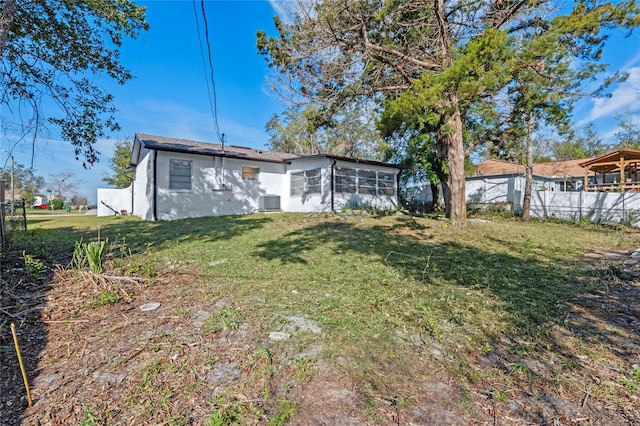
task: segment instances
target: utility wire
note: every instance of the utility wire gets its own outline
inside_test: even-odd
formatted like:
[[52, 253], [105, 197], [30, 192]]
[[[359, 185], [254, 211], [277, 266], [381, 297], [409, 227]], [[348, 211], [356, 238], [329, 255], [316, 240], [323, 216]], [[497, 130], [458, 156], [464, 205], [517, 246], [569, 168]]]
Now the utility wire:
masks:
[[[216, 135], [219, 141], [223, 143], [219, 127], [217, 116], [217, 99], [215, 86], [213, 62], [212, 60], [211, 47], [209, 39], [208, 25], [205, 11], [204, 0], [201, 0], [201, 6], [203, 19], [203, 23], [205, 31], [205, 37], [208, 55], [208, 63], [209, 69], [207, 69], [207, 64], [205, 58], [199, 23], [198, 14], [195, 0], [192, 0], [200, 49], [207, 90], [207, 93]], [[210, 74], [210, 84], [206, 74]]]

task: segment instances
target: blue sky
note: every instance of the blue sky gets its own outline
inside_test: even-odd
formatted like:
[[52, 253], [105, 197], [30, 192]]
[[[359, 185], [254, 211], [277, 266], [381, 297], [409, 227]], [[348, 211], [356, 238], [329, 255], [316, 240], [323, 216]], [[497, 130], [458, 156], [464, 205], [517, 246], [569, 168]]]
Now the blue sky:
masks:
[[[213, 142], [218, 142], [213, 126], [192, 1], [188, 0], [138, 1], [147, 8], [147, 20], [151, 29], [135, 40], [126, 40], [122, 50], [122, 62], [137, 77], [122, 87], [104, 79], [104, 87], [115, 95], [115, 104], [119, 111], [117, 118], [123, 129], [96, 145], [102, 155], [100, 162], [87, 171], [76, 161], [68, 144], [57, 140], [54, 131], [50, 138], [39, 141], [36, 147], [34, 166], [37, 174], [47, 178], [54, 173], [71, 170], [79, 184], [77, 193], [88, 197], [90, 202], [96, 202], [96, 188], [108, 186], [101, 179], [110, 172], [108, 165], [115, 140], [130, 138], [137, 132]], [[269, 139], [263, 128], [273, 114], [281, 112], [284, 107], [268, 90], [267, 78], [269, 71], [263, 58], [257, 54], [255, 33], [259, 28], [273, 34], [273, 15], [287, 16], [293, 1], [208, 0], [205, 4], [214, 65], [220, 131], [226, 134], [228, 143], [258, 148], [264, 147]], [[617, 130], [611, 118], [618, 113], [635, 110], [637, 117], [640, 103], [640, 31], [636, 31], [629, 39], [615, 32], [605, 53], [605, 62], [610, 63], [612, 70], [618, 69], [629, 72], [631, 78], [615, 89], [611, 98], [583, 101], [577, 108], [574, 121], [579, 127], [593, 120], [601, 135], [611, 138]], [[31, 153], [29, 145], [14, 148], [15, 161], [29, 166]], [[0, 166], [8, 161], [6, 151], [0, 154]], [[2, 149], [8, 149], [9, 142], [3, 138], [0, 142]], [[197, 1], [201, 32], [203, 25], [199, 8], [201, 2]]]

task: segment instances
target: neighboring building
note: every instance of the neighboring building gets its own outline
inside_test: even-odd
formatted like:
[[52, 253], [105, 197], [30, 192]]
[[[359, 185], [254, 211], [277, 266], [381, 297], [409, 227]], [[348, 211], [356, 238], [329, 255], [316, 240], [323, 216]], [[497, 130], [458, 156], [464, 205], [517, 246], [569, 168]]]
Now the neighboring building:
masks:
[[128, 189], [98, 189], [98, 215], [104, 216], [122, 212], [135, 215], [147, 220], [167, 220], [192, 217], [247, 214], [256, 211], [312, 212], [339, 211], [346, 207], [364, 206], [381, 209], [395, 209], [397, 205], [397, 176], [400, 169], [394, 165], [373, 161], [353, 159], [331, 155], [315, 155], [305, 156], [260, 150], [232, 145], [228, 146], [141, 134], [136, 134], [132, 150], [131, 164], [135, 169], [134, 181]]
[[32, 207], [37, 208], [42, 208], [42, 206], [46, 206], [48, 201], [46, 196], [40, 195], [36, 195], [33, 200]]
[[[466, 195], [467, 203], [476, 205], [491, 204], [509, 204], [516, 210], [521, 209], [524, 192], [526, 169], [524, 165], [490, 159], [476, 165], [475, 175], [466, 178]], [[579, 164], [587, 160], [572, 160], [533, 164], [533, 190], [544, 191], [573, 191], [582, 189], [585, 171]]]
[[594, 158], [582, 160], [580, 165], [584, 170], [584, 181], [583, 185], [587, 191], [631, 191], [640, 192], [640, 150], [622, 149], [604, 154]]

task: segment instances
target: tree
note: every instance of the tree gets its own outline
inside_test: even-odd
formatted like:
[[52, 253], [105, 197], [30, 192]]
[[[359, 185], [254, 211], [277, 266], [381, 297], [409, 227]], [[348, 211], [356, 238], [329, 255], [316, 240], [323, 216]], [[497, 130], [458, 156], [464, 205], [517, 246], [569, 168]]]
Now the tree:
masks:
[[71, 204], [75, 206], [86, 206], [88, 205], [88, 201], [87, 197], [80, 195], [73, 195], [70, 200]]
[[313, 107], [302, 109], [294, 107], [290, 107], [281, 116], [274, 114], [270, 120], [266, 123], [265, 128], [270, 137], [269, 142], [270, 150], [295, 154], [307, 154], [312, 155], [320, 153], [323, 149], [325, 135], [322, 135], [320, 131], [321, 126], [316, 117]]
[[74, 173], [66, 171], [68, 172], [61, 172], [54, 174], [50, 175], [47, 186], [50, 187], [53, 194], [56, 199], [66, 200], [76, 189], [79, 183], [74, 179]]
[[134, 173], [130, 164], [131, 162], [131, 157], [132, 143], [128, 139], [126, 140], [116, 142], [113, 156], [110, 160], [110, 166], [113, 172], [111, 176], [104, 177], [103, 179], [105, 182], [118, 188], [127, 188], [133, 181]]
[[[113, 96], [94, 82], [95, 75], [103, 74], [122, 84], [132, 78], [131, 73], [119, 63], [119, 48], [124, 37], [136, 38], [140, 31], [149, 29], [145, 19], [145, 8], [136, 6], [132, 0], [97, 0], [87, 1], [65, 0], [8, 0], [0, 3], [0, 80], [2, 87], [0, 106], [3, 112], [2, 121], [11, 133], [18, 133], [17, 140], [29, 134], [34, 143], [47, 123], [59, 126], [62, 138], [74, 145], [76, 158], [83, 160], [83, 166], [87, 167], [99, 160], [93, 144], [108, 131], [116, 131], [119, 127], [114, 117]], [[42, 105], [46, 102], [57, 106], [56, 110]], [[15, 115], [17, 122], [11, 121]]]
[[340, 113], [328, 118], [321, 109], [309, 104], [304, 107], [289, 107], [282, 115], [274, 114], [264, 127], [270, 137], [269, 144], [271, 150], [299, 154], [312, 154], [325, 153], [344, 156], [351, 158], [381, 159], [385, 144], [375, 126], [374, 112], [370, 106], [364, 105], [346, 105], [341, 109]]
[[376, 126], [376, 112], [371, 104], [352, 104], [343, 106], [333, 126], [327, 128], [328, 146], [331, 153], [351, 158], [357, 158], [375, 160], [382, 160], [389, 148], [388, 144], [384, 141]]
[[[45, 185], [45, 182], [43, 177], [36, 175], [34, 169], [28, 169], [21, 164], [17, 163], [14, 166], [13, 174], [14, 190], [16, 194], [16, 199], [20, 198], [25, 200], [27, 204], [33, 203], [34, 198]], [[3, 170], [2, 180], [6, 183], [5, 188], [6, 190], [10, 189], [11, 175], [11, 171], [8, 167]]]
[[551, 142], [550, 146], [551, 154], [556, 161], [563, 161], [568, 160], [589, 158], [598, 156], [607, 152], [609, 148], [605, 146], [601, 138], [596, 131], [593, 124], [589, 124], [577, 133], [571, 133], [567, 140]]
[[615, 135], [617, 142], [617, 149], [640, 149], [640, 120], [632, 115], [627, 113], [627, 114], [618, 115], [616, 118], [620, 129]]
[[518, 67], [544, 71], [544, 64], [525, 63], [518, 49], [541, 37], [555, 37], [556, 47], [572, 59], [571, 78], [578, 82], [595, 75], [604, 68], [598, 63], [606, 37], [602, 30], [619, 26], [633, 29], [640, 21], [640, 9], [635, 2], [576, 1], [571, 9], [550, 0], [484, 2], [461, 0], [447, 2], [443, 0], [427, 1], [374, 0], [368, 1], [317, 0], [301, 3], [294, 22], [288, 25], [275, 18], [278, 37], [267, 37], [265, 32], [258, 32], [258, 51], [265, 55], [270, 66], [278, 70], [283, 94], [309, 98], [331, 112], [358, 96], [376, 100], [384, 104], [386, 123], [393, 123], [403, 132], [434, 135], [436, 157], [443, 163], [441, 179], [447, 214], [453, 224], [464, 225], [466, 217], [464, 160], [483, 140], [465, 140], [465, 126], [470, 110], [483, 112], [484, 119], [498, 123], [503, 119], [525, 121], [526, 115], [503, 114], [499, 109], [500, 101], [516, 78]]

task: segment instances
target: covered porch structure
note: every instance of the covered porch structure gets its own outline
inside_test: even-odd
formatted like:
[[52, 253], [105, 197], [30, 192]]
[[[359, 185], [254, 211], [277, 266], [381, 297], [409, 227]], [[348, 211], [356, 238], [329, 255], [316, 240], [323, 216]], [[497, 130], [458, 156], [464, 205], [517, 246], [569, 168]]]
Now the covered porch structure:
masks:
[[640, 192], [640, 150], [623, 149], [607, 153], [602, 155], [580, 163], [580, 166], [585, 169], [584, 180], [584, 191], [633, 191]]

